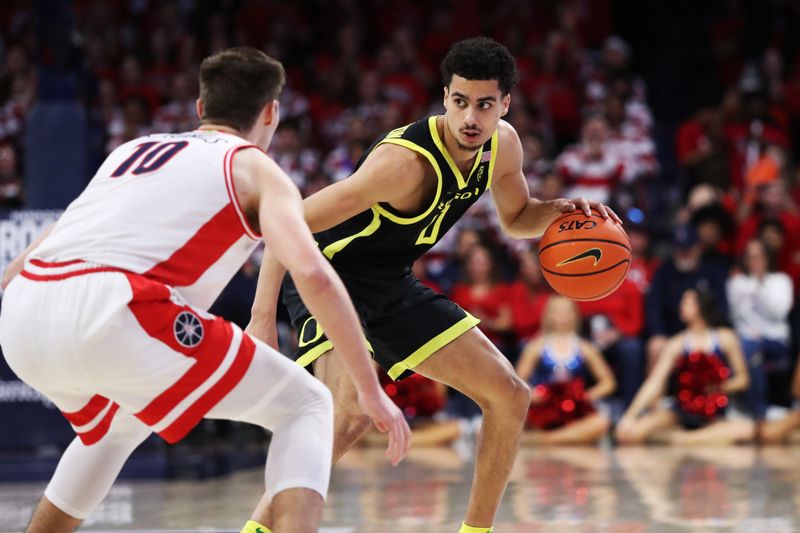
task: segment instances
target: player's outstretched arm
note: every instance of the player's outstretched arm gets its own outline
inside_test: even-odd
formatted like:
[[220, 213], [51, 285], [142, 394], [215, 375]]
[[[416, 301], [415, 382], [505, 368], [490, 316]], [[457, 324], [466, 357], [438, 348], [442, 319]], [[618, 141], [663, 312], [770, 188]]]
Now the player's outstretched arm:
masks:
[[407, 454], [410, 441], [410, 431], [401, 412], [390, 400], [378, 383], [355, 311], [343, 284], [315, 244], [312, 236], [302, 217], [301, 197], [296, 188], [276, 164], [263, 153], [253, 150], [245, 150], [234, 156], [233, 173], [238, 195], [246, 213], [257, 205], [258, 219], [266, 245], [277, 260], [289, 270], [304, 302], [322, 327], [342, 358], [358, 393], [360, 404], [379, 430], [389, 433], [387, 456], [395, 465]]
[[499, 148], [491, 188], [492, 194], [503, 231], [508, 235], [515, 238], [531, 238], [540, 236], [548, 226], [561, 214], [579, 209], [589, 216], [593, 207], [605, 218], [610, 218], [621, 224], [620, 219], [611, 209], [599, 202], [590, 202], [583, 198], [542, 201], [530, 197], [530, 192], [522, 168], [523, 153], [521, 143], [515, 130], [506, 121], [501, 121], [498, 127]]
[[251, 309], [251, 318], [246, 330], [251, 335], [265, 342], [276, 350], [278, 349], [278, 338], [276, 326], [276, 313], [281, 284], [287, 269], [274, 257], [269, 248], [265, 246], [261, 263], [253, 305]]

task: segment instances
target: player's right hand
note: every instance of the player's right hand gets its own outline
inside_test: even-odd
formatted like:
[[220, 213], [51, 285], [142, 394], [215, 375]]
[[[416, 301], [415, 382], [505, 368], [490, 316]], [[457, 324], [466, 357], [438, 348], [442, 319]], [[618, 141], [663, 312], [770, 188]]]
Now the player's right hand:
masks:
[[275, 350], [279, 350], [277, 329], [275, 320], [255, 320], [251, 319], [244, 332], [252, 337], [264, 342]]
[[358, 398], [359, 404], [364, 413], [369, 416], [375, 426], [379, 431], [387, 433], [389, 441], [385, 455], [395, 467], [405, 457], [409, 449], [411, 438], [411, 431], [401, 411], [391, 400], [382, 389], [378, 388], [376, 392], [368, 394], [359, 393]]

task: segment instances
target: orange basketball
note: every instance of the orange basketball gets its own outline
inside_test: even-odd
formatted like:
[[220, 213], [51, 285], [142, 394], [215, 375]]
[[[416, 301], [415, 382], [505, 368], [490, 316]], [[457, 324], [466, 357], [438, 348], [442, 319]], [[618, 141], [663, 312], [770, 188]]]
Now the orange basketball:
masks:
[[561, 215], [545, 230], [539, 245], [539, 257], [544, 277], [556, 292], [571, 299], [584, 301], [599, 299], [613, 292], [624, 280], [629, 270], [631, 259], [630, 243], [623, 227], [610, 220], [603, 219], [594, 209], [590, 218], [581, 211], [575, 211]]

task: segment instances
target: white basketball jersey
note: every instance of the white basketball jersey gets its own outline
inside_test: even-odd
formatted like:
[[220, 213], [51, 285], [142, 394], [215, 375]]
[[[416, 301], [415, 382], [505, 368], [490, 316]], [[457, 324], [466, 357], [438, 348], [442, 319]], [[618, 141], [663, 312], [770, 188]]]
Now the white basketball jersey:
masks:
[[30, 258], [51, 262], [80, 260], [115, 267], [156, 279], [176, 288], [189, 304], [207, 309], [250, 255], [260, 237], [249, 225], [237, 201], [231, 174], [232, 156], [238, 150], [254, 146], [240, 137], [220, 132], [194, 131], [180, 134], [159, 134], [142, 137], [121, 145], [110, 154], [82, 194], [69, 205], [48, 237], [31, 253]]

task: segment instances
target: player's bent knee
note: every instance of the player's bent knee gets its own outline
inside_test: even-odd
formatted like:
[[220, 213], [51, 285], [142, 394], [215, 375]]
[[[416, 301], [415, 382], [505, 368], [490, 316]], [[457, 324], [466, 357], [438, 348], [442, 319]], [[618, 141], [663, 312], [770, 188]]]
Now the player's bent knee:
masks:
[[332, 414], [334, 410], [334, 403], [332, 393], [325, 384], [318, 380], [309, 376], [310, 379], [304, 380], [302, 394], [305, 398], [304, 404], [310, 409], [317, 409]]

